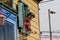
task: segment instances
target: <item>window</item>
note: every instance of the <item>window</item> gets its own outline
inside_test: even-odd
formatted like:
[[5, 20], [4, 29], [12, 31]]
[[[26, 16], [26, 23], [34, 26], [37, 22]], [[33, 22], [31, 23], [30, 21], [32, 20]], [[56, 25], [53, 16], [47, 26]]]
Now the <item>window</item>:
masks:
[[[9, 40], [16, 40], [18, 37], [17, 37], [17, 15], [16, 15], [17, 14], [15, 10], [13, 10], [13, 8], [9, 8], [8, 6], [5, 5], [4, 4], [0, 3], [0, 12], [2, 12], [3, 15], [4, 15], [6, 21], [5, 21], [5, 26], [2, 27], [0, 27], [0, 30], [1, 32], [0, 33], [1, 36], [0, 37], [1, 39], [0, 40], [5, 40], [5, 39], [8, 40], [9, 39]], [[1, 31], [2, 29], [3, 31]], [[2, 7], [2, 6], [4, 6]], [[11, 28], [9, 29], [9, 28]], [[5, 30], [7, 30], [5, 31]], [[6, 36], [4, 37], [4, 36]], [[2, 4], [2, 5], [1, 4]], [[3, 29], [4, 28], [4, 29]], [[12, 30], [12, 31], [11, 31]], [[4, 31], [4, 32], [3, 31]], [[12, 35], [13, 35], [13, 36]], [[9, 37], [8, 37], [9, 36]], [[3, 39], [2, 39], [3, 38]]]
[[18, 27], [21, 33], [25, 35], [25, 34], [29, 34], [30, 33], [29, 30], [25, 31], [24, 30], [24, 19], [27, 15], [29, 12], [28, 6], [25, 4], [21, 2], [19, 2], [18, 5], [18, 13], [19, 25]]
[[25, 16], [25, 18], [30, 11], [28, 8], [29, 7], [25, 4], [24, 4]]

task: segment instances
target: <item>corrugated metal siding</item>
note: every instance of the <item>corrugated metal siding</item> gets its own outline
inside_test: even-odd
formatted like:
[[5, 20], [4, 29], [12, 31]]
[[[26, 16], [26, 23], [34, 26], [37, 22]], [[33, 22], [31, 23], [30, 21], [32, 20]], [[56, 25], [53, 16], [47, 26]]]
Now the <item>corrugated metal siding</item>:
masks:
[[0, 26], [0, 40], [15, 40], [14, 35], [14, 25], [11, 23], [7, 21], [6, 20], [4, 26]]

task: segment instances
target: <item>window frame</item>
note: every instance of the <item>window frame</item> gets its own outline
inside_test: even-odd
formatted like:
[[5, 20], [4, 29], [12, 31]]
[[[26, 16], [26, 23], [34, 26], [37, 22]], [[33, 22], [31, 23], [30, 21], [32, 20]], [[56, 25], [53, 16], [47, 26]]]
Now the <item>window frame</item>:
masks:
[[[24, 19], [27, 15], [31, 11], [28, 9], [28, 5], [26, 5], [25, 3], [22, 2], [18, 2], [22, 4], [21, 6], [22, 6], [22, 9], [23, 11], [22, 11], [23, 17], [22, 18], [23, 18], [23, 24], [24, 24]], [[24, 35], [28, 35], [26, 31], [24, 32], [24, 27], [19, 29], [20, 30], [21, 30], [20, 33], [24, 34]], [[18, 9], [19, 9], [19, 5], [18, 5]], [[18, 10], [18, 12], [20, 11]], [[30, 35], [30, 32], [29, 32]], [[26, 11], [28, 11], [26, 12]], [[19, 14], [19, 13], [18, 14]], [[18, 17], [19, 18], [19, 17]], [[19, 27], [18, 28], [19, 28]]]

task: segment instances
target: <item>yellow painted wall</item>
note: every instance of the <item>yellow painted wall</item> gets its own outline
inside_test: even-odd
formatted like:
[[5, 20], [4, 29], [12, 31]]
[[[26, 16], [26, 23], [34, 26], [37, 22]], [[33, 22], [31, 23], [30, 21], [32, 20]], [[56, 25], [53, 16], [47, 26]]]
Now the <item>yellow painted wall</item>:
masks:
[[35, 17], [31, 22], [31, 27], [32, 29], [37, 31], [38, 33], [39, 34], [32, 34], [32, 33], [26, 38], [29, 40], [40, 40], [39, 33], [39, 29], [38, 18], [38, 4], [32, 0], [22, 0], [24, 3], [28, 5], [31, 12], [35, 13]]
[[0, 2], [4, 2], [3, 3], [9, 6], [10, 4], [10, 0], [0, 0]]
[[[21, 0], [26, 4], [27, 4], [31, 12], [35, 13], [35, 17], [31, 22], [31, 27], [32, 29], [37, 31], [37, 34], [32, 34], [32, 33], [29, 35], [27, 37], [28, 40], [40, 40], [40, 38], [39, 34], [40, 36], [39, 27], [38, 14], [38, 4], [32, 0]], [[21, 40], [23, 40], [21, 39], [25, 37], [26, 36], [19, 34], [19, 31], [18, 33], [18, 39]], [[15, 10], [16, 8], [16, 7], [15, 4], [16, 5], [18, 1], [16, 0], [14, 0], [14, 4], [15, 2], [14, 6]]]
[[[25, 4], [27, 4], [31, 12], [35, 13], [35, 18], [31, 21], [31, 29], [36, 30], [37, 31], [37, 34], [33, 34], [31, 33], [30, 35], [27, 36], [27, 38], [28, 40], [40, 40], [40, 36], [39, 35], [40, 35], [40, 32], [39, 32], [39, 21], [38, 21], [38, 4], [32, 0], [22, 0]], [[18, 32], [18, 39], [21, 40], [26, 36], [19, 34], [19, 32]], [[16, 10], [16, 5], [18, 3], [18, 0], [14, 0], [14, 5], [13, 5]], [[8, 0], [3, 0], [3, 2], [7, 2]], [[18, 30], [19, 31], [19, 30]]]
[[16, 10], [16, 6], [18, 2], [18, 0], [14, 0], [14, 5], [13, 6]]

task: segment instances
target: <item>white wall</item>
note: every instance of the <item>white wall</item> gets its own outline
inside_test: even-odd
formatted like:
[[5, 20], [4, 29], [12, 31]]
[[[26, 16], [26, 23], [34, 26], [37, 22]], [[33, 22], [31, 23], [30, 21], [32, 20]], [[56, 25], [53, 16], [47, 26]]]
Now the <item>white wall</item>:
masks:
[[51, 18], [52, 30], [60, 30], [60, 1], [56, 0], [54, 1], [48, 2], [39, 4], [39, 8], [40, 8], [39, 12], [40, 16], [40, 20], [41, 30], [49, 30], [48, 23], [48, 9], [52, 9], [51, 10], [56, 12], [56, 14], [52, 15], [51, 14]]
[[[48, 18], [48, 9], [49, 9], [56, 12], [56, 14], [52, 15], [51, 13], [51, 25], [52, 31], [59, 31], [60, 32], [60, 0], [55, 0], [53, 1], [44, 3], [40, 3], [39, 5], [40, 11], [39, 9], [40, 21], [40, 30], [43, 31], [49, 31], [49, 27]], [[55, 35], [60, 36], [60, 33], [54, 33], [52, 34]], [[48, 33], [43, 33], [43, 34], [47, 34]], [[50, 34], [48, 34], [48, 35], [49, 35]]]

